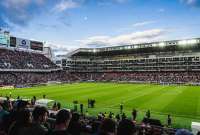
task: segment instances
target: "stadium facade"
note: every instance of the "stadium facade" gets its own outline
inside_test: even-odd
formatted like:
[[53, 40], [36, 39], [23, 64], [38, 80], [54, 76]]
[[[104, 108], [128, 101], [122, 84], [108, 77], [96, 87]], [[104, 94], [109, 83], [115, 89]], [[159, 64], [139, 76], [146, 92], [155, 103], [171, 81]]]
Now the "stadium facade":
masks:
[[62, 59], [62, 67], [63, 67], [71, 72], [127, 72], [158, 71], [200, 71], [200, 38], [195, 38], [193, 39], [168, 41], [147, 43], [130, 45], [112, 47], [100, 48], [81, 48], [71, 53], [67, 59]]

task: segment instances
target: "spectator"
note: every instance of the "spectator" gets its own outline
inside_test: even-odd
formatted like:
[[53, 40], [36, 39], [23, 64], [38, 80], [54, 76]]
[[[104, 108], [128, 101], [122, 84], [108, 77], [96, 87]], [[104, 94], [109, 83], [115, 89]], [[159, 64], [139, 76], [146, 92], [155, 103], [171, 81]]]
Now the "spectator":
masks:
[[120, 121], [117, 132], [117, 135], [134, 135], [135, 131], [135, 125], [134, 124], [131, 120], [125, 119], [121, 121]]
[[117, 126], [115, 122], [116, 121], [111, 120], [113, 119], [106, 118], [101, 124], [100, 126], [100, 130], [99, 135], [116, 135], [116, 126]]
[[71, 117], [71, 113], [67, 110], [63, 109], [59, 111], [56, 116], [55, 128], [51, 135], [69, 135], [68, 130], [67, 132], [68, 126], [72, 116]]
[[1, 125], [3, 121], [3, 117], [9, 113], [5, 110], [4, 109], [1, 103], [0, 104], [0, 125]]
[[33, 111], [32, 116], [33, 114], [33, 123], [30, 131], [30, 135], [45, 135], [48, 133], [48, 129], [47, 126], [46, 128], [44, 124], [46, 123], [48, 116], [48, 111], [45, 107], [41, 107], [37, 106]]
[[23, 109], [25, 110], [21, 110], [20, 113], [19, 111], [16, 119], [16, 122], [12, 123], [12, 126], [11, 124], [10, 129], [8, 133], [10, 135], [27, 135], [31, 133], [29, 132], [31, 127], [31, 124], [32, 120], [30, 111], [27, 109]]
[[58, 110], [57, 105], [57, 103], [55, 101], [52, 107], [52, 110], [57, 111]]
[[71, 135], [80, 135], [82, 128], [81, 124], [79, 120], [80, 116], [79, 114], [75, 112], [75, 113], [72, 114], [72, 118], [69, 124], [68, 130]]
[[31, 105], [35, 105], [36, 100], [36, 96], [33, 96], [32, 100], [31, 98]]
[[177, 135], [193, 135], [191, 132], [185, 129], [181, 129], [177, 130], [178, 131], [174, 134]]

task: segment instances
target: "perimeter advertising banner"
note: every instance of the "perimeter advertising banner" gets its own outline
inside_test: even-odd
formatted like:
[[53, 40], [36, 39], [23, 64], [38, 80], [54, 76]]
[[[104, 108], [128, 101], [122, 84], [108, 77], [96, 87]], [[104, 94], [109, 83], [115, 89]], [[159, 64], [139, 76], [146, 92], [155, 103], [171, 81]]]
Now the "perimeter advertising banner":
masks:
[[18, 48], [27, 49], [31, 48], [30, 47], [30, 40], [18, 38], [16, 40], [16, 44]]
[[0, 46], [4, 46], [7, 47], [10, 43], [10, 39], [9, 35], [3, 34], [5, 33], [0, 33]]

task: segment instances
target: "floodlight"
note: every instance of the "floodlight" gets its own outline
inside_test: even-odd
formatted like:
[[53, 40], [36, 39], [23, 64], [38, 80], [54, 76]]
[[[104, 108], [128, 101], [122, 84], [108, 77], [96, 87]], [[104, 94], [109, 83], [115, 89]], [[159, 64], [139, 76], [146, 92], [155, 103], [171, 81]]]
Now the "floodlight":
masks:
[[159, 45], [159, 47], [161, 47], [165, 46], [165, 42], [160, 42]]
[[187, 44], [187, 40], [182, 40], [177, 42], [179, 43], [177, 44], [183, 45]]
[[195, 39], [191, 39], [193, 40], [188, 40], [187, 43], [190, 44], [196, 44], [197, 42], [197, 40]]
[[96, 53], [96, 49], [93, 49], [93, 53]]
[[131, 49], [131, 46], [128, 46], [127, 49]]
[[156, 47], [158, 45], [155, 43], [151, 45], [154, 47]]

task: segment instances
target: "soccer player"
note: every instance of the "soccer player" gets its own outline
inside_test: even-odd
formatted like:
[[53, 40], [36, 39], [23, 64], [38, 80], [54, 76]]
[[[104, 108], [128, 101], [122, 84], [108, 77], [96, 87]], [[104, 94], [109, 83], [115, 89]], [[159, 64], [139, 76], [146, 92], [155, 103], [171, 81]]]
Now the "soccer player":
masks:
[[123, 111], [123, 104], [121, 102], [120, 107], [120, 112], [122, 115]]
[[135, 109], [133, 109], [132, 114], [133, 119], [135, 122], [137, 115], [137, 110]]
[[167, 122], [167, 126], [170, 127], [172, 123], [172, 120], [170, 115], [168, 115]]
[[150, 111], [149, 109], [146, 113], [146, 116], [149, 120], [151, 115]]

